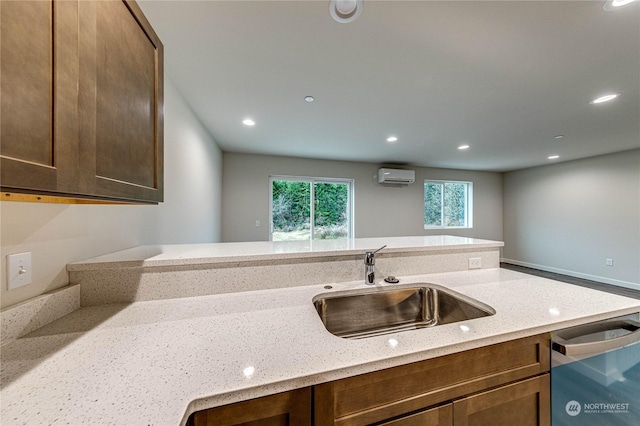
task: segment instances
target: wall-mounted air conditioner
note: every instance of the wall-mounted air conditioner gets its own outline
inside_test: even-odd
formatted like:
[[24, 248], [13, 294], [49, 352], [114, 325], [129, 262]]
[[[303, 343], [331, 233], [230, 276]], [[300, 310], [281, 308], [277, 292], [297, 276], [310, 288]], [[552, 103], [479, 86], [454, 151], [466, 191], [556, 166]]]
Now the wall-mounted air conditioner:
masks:
[[415, 171], [413, 170], [392, 169], [386, 168], [380, 168], [378, 171], [378, 183], [397, 184], [410, 184], [415, 182]]

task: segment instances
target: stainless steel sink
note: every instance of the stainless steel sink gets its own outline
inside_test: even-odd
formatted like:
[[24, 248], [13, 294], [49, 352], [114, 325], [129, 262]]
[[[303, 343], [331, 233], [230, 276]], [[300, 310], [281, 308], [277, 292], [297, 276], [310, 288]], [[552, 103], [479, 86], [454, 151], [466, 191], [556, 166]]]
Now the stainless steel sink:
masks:
[[333, 294], [327, 293], [316, 296], [312, 301], [326, 329], [334, 335], [344, 338], [356, 339], [401, 331], [441, 325], [493, 315], [495, 311], [490, 307], [465, 296], [457, 296], [433, 284], [417, 284], [408, 288], [367, 289]]

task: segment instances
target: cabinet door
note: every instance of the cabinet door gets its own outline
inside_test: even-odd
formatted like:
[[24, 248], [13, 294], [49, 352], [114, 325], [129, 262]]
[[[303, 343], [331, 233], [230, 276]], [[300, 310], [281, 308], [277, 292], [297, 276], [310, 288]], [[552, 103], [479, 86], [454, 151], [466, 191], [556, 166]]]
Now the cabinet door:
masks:
[[163, 46], [134, 1], [111, 1], [29, 0], [31, 1], [0, 1], [0, 65], [1, 69], [0, 124], [0, 178], [3, 191], [21, 193], [102, 200], [155, 202], [163, 200]]
[[188, 425], [197, 426], [311, 426], [311, 388], [304, 388], [296, 390], [224, 406], [196, 412], [189, 418]]
[[485, 392], [464, 398], [453, 403], [454, 415], [454, 425], [459, 426], [475, 425], [508, 426], [541, 426], [550, 424], [550, 386], [549, 373], [544, 375], [525, 380]]
[[163, 91], [163, 48], [159, 39], [135, 2], [123, 1], [80, 1], [79, 6], [79, 20], [80, 96], [79, 101], [80, 131], [80, 167], [82, 171], [81, 192], [114, 198], [149, 201], [162, 201], [163, 118], [162, 113]]
[[1, 69], [0, 90], [0, 137], [1, 177], [3, 190], [22, 189], [30, 191], [56, 191], [61, 182], [75, 182], [75, 167], [68, 167], [76, 161], [71, 153], [77, 144], [76, 111], [77, 83], [77, 39], [75, 35], [77, 24], [77, 6], [74, 2], [43, 0], [39, 1], [0, 1], [0, 65]]
[[315, 426], [356, 426], [375, 423], [442, 404], [452, 400], [549, 371], [549, 335], [538, 335], [530, 337], [479, 348], [334, 381], [314, 386]]
[[442, 406], [437, 407], [397, 419], [381, 423], [380, 426], [453, 426], [453, 411], [452, 404], [447, 404]]

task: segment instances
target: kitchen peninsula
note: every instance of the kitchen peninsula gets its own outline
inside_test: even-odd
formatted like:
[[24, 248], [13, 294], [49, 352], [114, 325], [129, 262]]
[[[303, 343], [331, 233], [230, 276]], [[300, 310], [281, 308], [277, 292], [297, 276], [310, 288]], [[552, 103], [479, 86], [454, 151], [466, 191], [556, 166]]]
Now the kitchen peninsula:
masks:
[[[69, 273], [91, 290], [82, 295], [83, 307], [2, 347], [2, 424], [184, 424], [193, 412], [389, 368], [538, 335], [566, 327], [640, 311], [640, 301], [498, 268], [498, 249], [503, 243], [455, 237], [405, 237], [401, 238], [356, 240], [287, 250], [277, 243], [246, 243], [194, 246], [142, 247], [69, 265]], [[431, 283], [493, 307], [495, 315], [457, 323], [354, 340], [338, 338], [325, 329], [311, 301], [317, 294], [397, 285], [381, 282], [386, 275], [396, 275], [402, 284]], [[364, 284], [363, 252], [386, 244], [376, 264], [377, 274], [375, 287]], [[270, 280], [242, 279], [242, 269], [260, 268]], [[276, 273], [286, 277], [294, 267], [301, 271], [285, 283], [272, 281]], [[482, 269], [468, 270], [468, 259], [481, 257]], [[128, 284], [137, 276], [139, 286], [133, 290], [118, 285], [119, 279]], [[397, 267], [417, 264], [426, 269], [403, 272]], [[348, 277], [340, 281], [316, 274], [325, 269], [331, 277]], [[113, 292], [95, 290], [114, 284]], [[91, 277], [99, 281], [113, 275], [113, 279], [90, 284]], [[221, 273], [228, 283], [215, 279]]]

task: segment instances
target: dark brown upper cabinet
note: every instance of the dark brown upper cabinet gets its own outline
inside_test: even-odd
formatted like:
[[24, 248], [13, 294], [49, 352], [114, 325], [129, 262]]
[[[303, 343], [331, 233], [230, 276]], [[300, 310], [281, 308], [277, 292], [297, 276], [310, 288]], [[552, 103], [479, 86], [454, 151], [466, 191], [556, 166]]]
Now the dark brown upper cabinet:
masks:
[[2, 199], [15, 199], [17, 194], [33, 194], [41, 196], [100, 201], [155, 203], [163, 200], [163, 45], [134, 1], [70, 1], [44, 0], [0, 2], [1, 35], [1, 139], [0, 148]]

